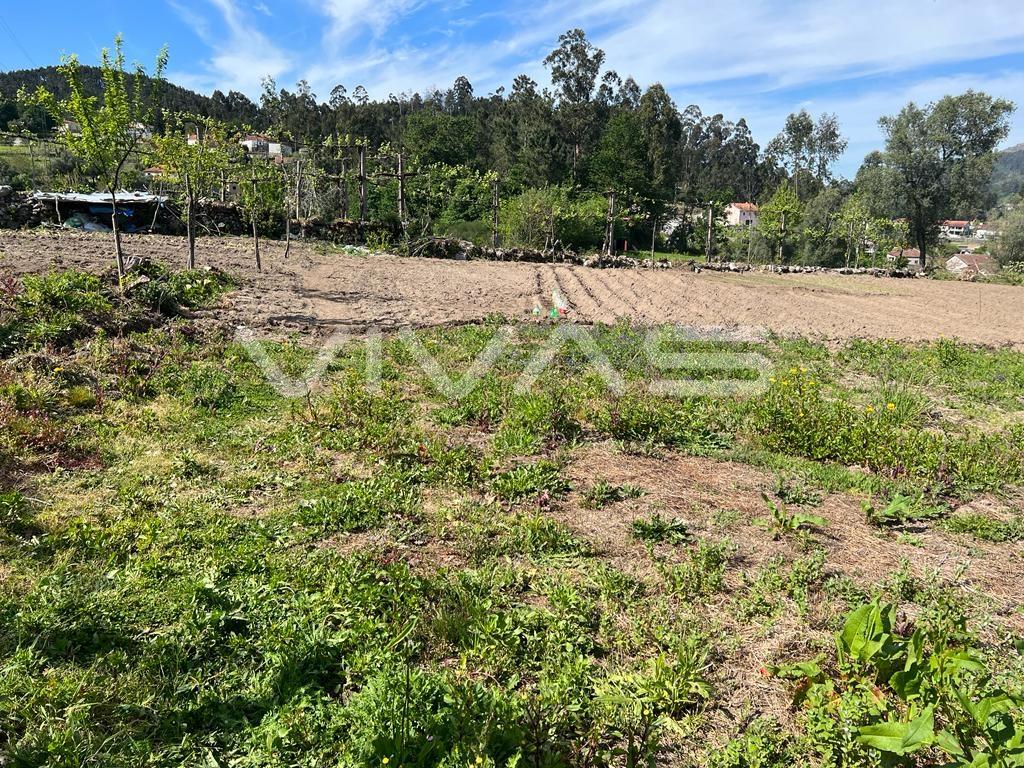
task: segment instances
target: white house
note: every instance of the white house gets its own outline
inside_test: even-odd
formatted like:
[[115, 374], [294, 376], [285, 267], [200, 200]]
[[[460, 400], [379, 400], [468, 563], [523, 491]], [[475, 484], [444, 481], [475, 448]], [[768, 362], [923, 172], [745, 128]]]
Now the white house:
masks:
[[240, 143], [250, 154], [276, 158], [290, 157], [294, 151], [292, 147], [279, 141], [271, 139], [265, 136], [253, 134], [243, 138]]
[[253, 134], [245, 136], [239, 143], [249, 153], [263, 155], [268, 154], [269, 150], [269, 140], [267, 137]]
[[758, 205], [747, 202], [735, 202], [729, 204], [724, 210], [727, 225], [737, 227], [743, 226], [750, 227], [756, 227], [759, 221]]
[[946, 220], [940, 223], [940, 234], [945, 237], [950, 238], [960, 238], [969, 237], [971, 233], [971, 225], [970, 221], [964, 220]]
[[289, 145], [276, 141], [271, 141], [268, 145], [268, 154], [272, 157], [290, 157], [293, 153], [293, 148]]

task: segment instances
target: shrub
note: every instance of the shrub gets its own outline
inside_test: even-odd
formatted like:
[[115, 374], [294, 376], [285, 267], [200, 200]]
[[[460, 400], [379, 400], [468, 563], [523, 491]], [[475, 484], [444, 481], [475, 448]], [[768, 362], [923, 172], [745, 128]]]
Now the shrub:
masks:
[[775, 674], [798, 681], [795, 700], [805, 706], [809, 740], [826, 764], [908, 764], [913, 756], [936, 752], [951, 766], [1019, 765], [1024, 746], [1020, 691], [1005, 691], [996, 686], [958, 611], [926, 611], [916, 629], [899, 630], [896, 606], [877, 601], [858, 607], [847, 616], [842, 632], [837, 633], [835, 666], [822, 666], [823, 659], [772, 668]]

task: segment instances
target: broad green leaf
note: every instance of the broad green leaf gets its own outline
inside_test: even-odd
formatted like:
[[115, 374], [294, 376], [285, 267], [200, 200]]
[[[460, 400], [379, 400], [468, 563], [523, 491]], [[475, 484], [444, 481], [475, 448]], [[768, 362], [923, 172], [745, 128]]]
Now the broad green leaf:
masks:
[[876, 725], [861, 727], [859, 731], [858, 741], [881, 751], [899, 755], [907, 755], [934, 742], [934, 714], [933, 707], [929, 707], [917, 718], [907, 723], [890, 721]]

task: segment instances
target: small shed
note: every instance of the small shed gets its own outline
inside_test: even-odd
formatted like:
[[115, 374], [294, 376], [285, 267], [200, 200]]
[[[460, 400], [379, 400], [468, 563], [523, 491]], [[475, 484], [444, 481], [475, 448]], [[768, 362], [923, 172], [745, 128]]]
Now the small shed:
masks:
[[[109, 231], [111, 227], [111, 218], [114, 211], [114, 204], [110, 194], [103, 192], [85, 193], [63, 192], [37, 192], [32, 195], [33, 200], [53, 206], [58, 224], [66, 227], [94, 231]], [[141, 192], [118, 191], [115, 196], [119, 230], [130, 233], [151, 230], [161, 209], [167, 201], [167, 197]]]

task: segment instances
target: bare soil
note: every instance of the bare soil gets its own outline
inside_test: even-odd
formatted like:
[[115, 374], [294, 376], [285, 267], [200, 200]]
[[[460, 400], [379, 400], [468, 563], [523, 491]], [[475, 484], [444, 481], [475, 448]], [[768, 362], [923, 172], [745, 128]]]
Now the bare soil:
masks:
[[[575, 456], [569, 470], [574, 487], [582, 490], [602, 478], [615, 485], [632, 484], [647, 491], [640, 499], [595, 510], [584, 509], [575, 498], [554, 513], [582, 537], [593, 543], [601, 553], [628, 569], [630, 563], [644, 562], [644, 545], [631, 535], [632, 522], [656, 512], [664, 517], [682, 519], [693, 535], [711, 538], [728, 535], [737, 546], [733, 576], [750, 576], [772, 557], [797, 554], [793, 537], [775, 539], [760, 522], [771, 516], [760, 494], [772, 490], [775, 475], [743, 464], [672, 455], [660, 459], [620, 454], [607, 444], [595, 444]], [[827, 569], [861, 584], [879, 584], [897, 572], [904, 561], [917, 579], [933, 575], [978, 596], [1001, 623], [1024, 631], [1024, 586], [1019, 577], [1024, 561], [1024, 541], [997, 544], [943, 531], [933, 526], [907, 527], [897, 530], [879, 528], [868, 523], [858, 497], [844, 493], [830, 495], [811, 511], [829, 523], [814, 536], [827, 551]], [[1024, 497], [1019, 494], [1002, 500], [981, 497], [961, 511], [983, 511], [993, 517], [1024, 514]]]
[[[554, 290], [568, 303], [567, 320], [586, 323], [611, 322], [624, 317], [638, 323], [681, 323], [703, 328], [737, 329], [755, 336], [766, 331], [833, 341], [858, 337], [918, 341], [948, 337], [974, 343], [1024, 348], [1024, 290], [1013, 286], [859, 276], [692, 273], [686, 270], [596, 269], [575, 266], [404, 258], [385, 254], [354, 255], [304, 243], [293, 244], [286, 260], [283, 242], [265, 242], [262, 274], [255, 271], [251, 241], [243, 238], [200, 238], [197, 263], [225, 270], [241, 280], [241, 286], [204, 314], [208, 319], [256, 328], [272, 333], [382, 330], [471, 322], [493, 315], [526, 320], [550, 312]], [[109, 235], [50, 230], [0, 231], [0, 276], [72, 267], [96, 271], [110, 267], [111, 245]], [[180, 238], [140, 235], [124, 237], [127, 254], [177, 265], [185, 263], [185, 242]]]

